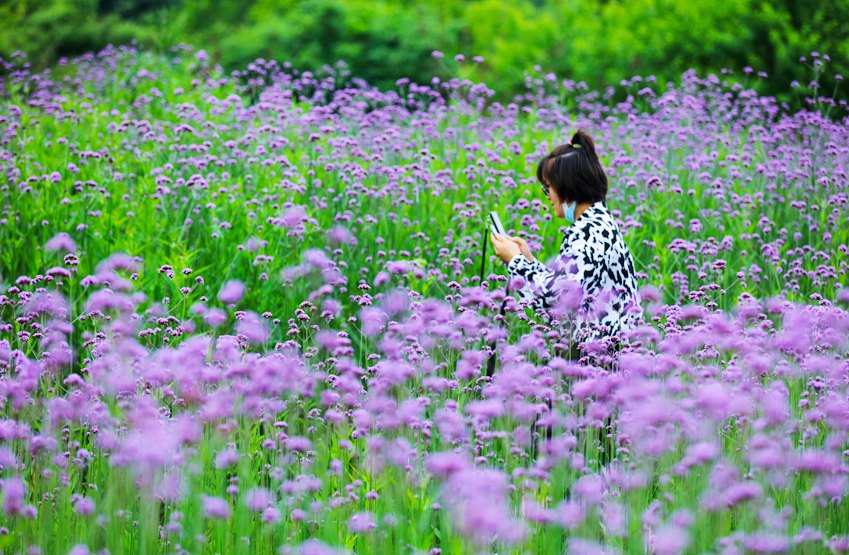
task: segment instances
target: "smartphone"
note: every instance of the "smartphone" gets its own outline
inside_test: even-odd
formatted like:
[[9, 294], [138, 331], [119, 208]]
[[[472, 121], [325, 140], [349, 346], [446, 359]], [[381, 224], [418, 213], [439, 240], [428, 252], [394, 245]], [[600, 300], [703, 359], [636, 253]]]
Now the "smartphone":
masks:
[[497, 213], [495, 212], [490, 212], [489, 216], [490, 220], [490, 226], [493, 232], [497, 234], [506, 236], [505, 230]]

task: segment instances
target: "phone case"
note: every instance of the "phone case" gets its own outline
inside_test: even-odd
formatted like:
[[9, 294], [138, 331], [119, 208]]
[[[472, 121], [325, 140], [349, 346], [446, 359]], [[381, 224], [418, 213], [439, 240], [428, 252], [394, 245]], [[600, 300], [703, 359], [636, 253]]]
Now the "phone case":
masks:
[[494, 233], [501, 235], [506, 235], [506, 232], [503, 226], [497, 213], [493, 212], [490, 212], [490, 226]]

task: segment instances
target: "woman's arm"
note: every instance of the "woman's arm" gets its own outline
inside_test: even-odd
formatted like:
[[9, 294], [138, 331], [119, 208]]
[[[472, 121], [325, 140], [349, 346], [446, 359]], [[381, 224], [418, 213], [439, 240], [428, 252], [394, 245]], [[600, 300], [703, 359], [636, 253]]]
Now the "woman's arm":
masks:
[[517, 290], [520, 296], [536, 309], [550, 307], [553, 294], [552, 288], [556, 276], [553, 271], [547, 268], [537, 260], [532, 262], [519, 253], [509, 261], [507, 268], [511, 277], [520, 276], [525, 282], [523, 286]]
[[[521, 276], [526, 283], [518, 291], [521, 297], [537, 309], [541, 308], [548, 309], [559, 304], [558, 300], [565, 301], [575, 309], [579, 303], [575, 302], [575, 295], [568, 294], [577, 290], [575, 284], [581, 285], [586, 270], [584, 258], [576, 248], [582, 246], [569, 244], [568, 236], [565, 236], [557, 259], [550, 269], [536, 260], [530, 261], [520, 254], [515, 255], [509, 262], [507, 268], [511, 276]], [[576, 299], [580, 302], [580, 290]]]

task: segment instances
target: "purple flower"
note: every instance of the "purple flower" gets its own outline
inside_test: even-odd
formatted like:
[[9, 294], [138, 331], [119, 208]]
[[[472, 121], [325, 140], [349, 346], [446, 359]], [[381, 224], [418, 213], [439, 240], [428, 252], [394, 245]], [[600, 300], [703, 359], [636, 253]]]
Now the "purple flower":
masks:
[[567, 545], [566, 552], [575, 555], [609, 555], [609, 551], [605, 550], [602, 545], [595, 541], [573, 536], [567, 540]]
[[71, 503], [77, 513], [84, 515], [90, 515], [94, 512], [95, 506], [93, 501], [91, 498], [83, 496], [79, 494], [74, 494], [71, 499]]
[[86, 310], [103, 312], [111, 310], [115, 310], [121, 312], [131, 312], [136, 305], [131, 297], [120, 293], [116, 293], [110, 289], [105, 289], [95, 292], [89, 296], [86, 302]]
[[602, 479], [597, 475], [593, 474], [581, 476], [575, 483], [572, 488], [577, 497], [592, 505], [600, 504], [604, 497]]
[[204, 322], [208, 325], [212, 327], [217, 327], [227, 321], [227, 314], [222, 310], [218, 308], [211, 308], [203, 315]]
[[269, 335], [269, 331], [264, 320], [260, 318], [257, 314], [251, 311], [247, 311], [241, 319], [237, 323], [234, 330], [239, 334], [244, 336], [252, 343], [257, 344], [262, 343], [268, 339]]
[[68, 233], [62, 232], [49, 239], [45, 246], [45, 250], [50, 251], [64, 250], [69, 253], [76, 253], [77, 249], [77, 245]]
[[460, 359], [457, 364], [456, 369], [456, 375], [459, 380], [467, 381], [478, 376], [485, 361], [487, 360], [488, 356], [484, 351], [469, 350], [463, 352]]
[[266, 523], [272, 524], [276, 524], [281, 520], [282, 516], [280, 511], [275, 507], [270, 506], [263, 511], [262, 516], [262, 521]]
[[303, 225], [309, 218], [306, 212], [306, 207], [302, 205], [296, 205], [287, 209], [279, 220], [279, 224], [283, 227], [292, 229], [295, 234], [299, 234], [303, 233]]
[[352, 235], [348, 229], [340, 225], [337, 225], [330, 229], [328, 233], [328, 237], [331, 243], [353, 245], [357, 245], [357, 239]]
[[749, 534], [743, 538], [743, 546], [749, 551], [756, 553], [786, 553], [790, 551], [790, 540], [786, 535], [777, 533], [760, 531]]
[[627, 510], [627, 506], [622, 503], [609, 500], [602, 505], [601, 510], [602, 521], [605, 527], [606, 533], [615, 536], [624, 537], [627, 533], [628, 515]]
[[17, 476], [4, 478], [2, 485], [3, 505], [3, 510], [7, 516], [15, 516], [22, 515], [24, 511], [24, 507], [26, 491], [23, 480]]
[[234, 304], [239, 302], [244, 296], [246, 288], [244, 283], [238, 280], [230, 280], [224, 284], [218, 294], [217, 298], [222, 302], [228, 304]]
[[839, 456], [833, 453], [814, 449], [803, 451], [797, 455], [793, 465], [795, 469], [821, 474], [828, 474], [836, 472], [841, 469], [841, 461]]
[[327, 256], [325, 252], [319, 249], [309, 249], [303, 253], [303, 261], [319, 270], [323, 270], [334, 266], [334, 262]]
[[263, 511], [273, 505], [275, 501], [274, 495], [266, 489], [257, 487], [258, 488], [249, 489], [245, 496], [245, 504], [251, 511], [258, 512]]
[[[741, 482], [732, 485], [723, 491], [720, 495], [716, 495], [714, 499], [704, 503], [705, 507], [709, 509], [715, 510], [723, 508], [729, 508], [745, 501], [756, 499], [760, 497], [762, 492], [761, 486], [755, 482]], [[708, 497], [714, 494], [704, 494]]]
[[562, 501], [555, 510], [555, 521], [561, 526], [569, 530], [573, 530], [579, 527], [584, 521], [586, 517], [586, 512], [584, 504], [576, 501]]
[[348, 522], [348, 526], [350, 531], [355, 534], [368, 532], [376, 528], [376, 525], [374, 516], [371, 512], [365, 511], [360, 511], [351, 516]]
[[[390, 274], [384, 271], [380, 271], [375, 277], [373, 283], [376, 288], [388, 282], [391, 279]], [[846, 296], [849, 298], [849, 295]]]
[[239, 453], [234, 449], [230, 448], [219, 452], [215, 457], [214, 466], [219, 469], [222, 469], [237, 463], [239, 459]]
[[360, 315], [362, 333], [367, 336], [373, 336], [378, 333], [387, 319], [385, 312], [378, 308], [368, 307], [361, 310]]
[[491, 419], [502, 415], [505, 409], [504, 405], [501, 401], [494, 399], [489, 400], [475, 401], [470, 402], [464, 407], [467, 414], [485, 419]]
[[343, 307], [339, 301], [332, 299], [325, 299], [322, 303], [322, 317], [325, 317], [325, 314], [330, 317], [334, 317], [342, 312]]
[[438, 452], [430, 455], [427, 459], [425, 465], [428, 472], [437, 477], [446, 478], [457, 472], [470, 468], [471, 462], [467, 456], [454, 452]]
[[130, 272], [136, 272], [139, 268], [139, 259], [134, 258], [124, 253], [114, 253], [97, 265], [96, 268], [98, 275], [112, 273], [118, 270], [122, 270]]
[[679, 526], [667, 524], [656, 530], [652, 539], [653, 551], [656, 555], [678, 555], [684, 552], [690, 543], [690, 538], [687, 530]]
[[381, 302], [381, 307], [388, 317], [392, 317], [408, 309], [410, 303], [409, 294], [402, 290], [395, 290], [386, 294], [386, 295]]
[[313, 443], [308, 438], [299, 436], [291, 436], [284, 441], [284, 444], [287, 449], [291, 451], [296, 451], [305, 452], [311, 449]]
[[201, 496], [202, 510], [205, 518], [212, 518], [224, 520], [229, 520], [231, 513], [231, 508], [225, 499], [218, 497], [214, 497], [203, 495]]
[[441, 491], [451, 510], [455, 524], [462, 533], [478, 543], [485, 544], [495, 540], [511, 543], [521, 542], [528, 532], [527, 525], [523, 522], [515, 519], [510, 512], [507, 496], [508, 490], [506, 477], [502, 472], [492, 469], [482, 469], [470, 468], [451, 474]]
[[461, 440], [466, 437], [466, 423], [464, 417], [456, 411], [448, 409], [440, 409], [436, 411], [433, 419], [441, 436], [447, 441], [451, 442]]
[[385, 267], [387, 272], [391, 274], [398, 275], [404, 274], [410, 271], [411, 267], [409, 263], [410, 262], [399, 260], [387, 262]]
[[298, 555], [347, 555], [348, 551], [334, 548], [316, 539], [310, 539], [301, 544], [295, 552]]

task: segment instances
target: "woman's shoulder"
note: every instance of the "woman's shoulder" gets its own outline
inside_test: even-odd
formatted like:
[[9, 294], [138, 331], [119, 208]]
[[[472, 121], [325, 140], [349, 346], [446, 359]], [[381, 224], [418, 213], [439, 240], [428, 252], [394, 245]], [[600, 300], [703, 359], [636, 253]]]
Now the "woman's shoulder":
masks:
[[582, 254], [597, 263], [603, 263], [611, 253], [626, 250], [621, 234], [615, 220], [606, 207], [601, 201], [592, 205], [583, 213], [567, 231], [562, 247], [560, 252], [569, 251]]
[[599, 201], [587, 208], [580, 218], [578, 218], [570, 228], [573, 236], [588, 240], [597, 235], [606, 236], [610, 235], [610, 231], [616, 228], [615, 222], [603, 202]]
[[605, 201], [597, 201], [590, 206], [585, 213], [590, 216], [589, 220], [599, 222], [612, 222], [613, 218], [607, 206]]

